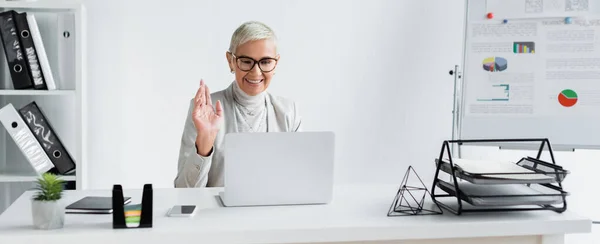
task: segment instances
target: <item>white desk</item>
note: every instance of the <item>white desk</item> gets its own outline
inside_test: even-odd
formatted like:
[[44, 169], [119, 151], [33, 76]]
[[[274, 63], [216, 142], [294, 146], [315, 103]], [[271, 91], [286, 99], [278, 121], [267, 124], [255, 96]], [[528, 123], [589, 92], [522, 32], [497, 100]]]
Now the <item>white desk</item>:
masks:
[[[385, 216], [398, 187], [393, 185], [336, 186], [334, 203], [327, 205], [262, 207], [222, 208], [216, 197], [220, 189], [154, 189], [154, 227], [146, 229], [112, 229], [112, 215], [77, 215], [67, 214], [64, 229], [46, 231], [32, 229], [30, 202], [30, 192], [24, 193], [0, 218], [0, 243], [58, 243], [62, 244], [119, 243], [277, 243], [340, 242], [414, 243], [423, 244], [456, 243], [467, 244], [484, 243], [489, 244], [510, 243], [563, 244], [565, 234], [591, 232], [591, 221], [569, 212], [559, 214], [548, 211], [540, 211], [494, 214], [471, 214], [456, 216], [447, 212], [443, 215], [390, 217]], [[166, 211], [174, 204], [197, 204], [200, 208], [193, 218], [165, 218]], [[86, 195], [112, 195], [110, 190], [100, 191], [70, 191], [66, 193], [65, 200], [72, 202]], [[133, 197], [132, 203], [138, 203], [141, 198], [141, 190], [125, 190], [125, 195]]]

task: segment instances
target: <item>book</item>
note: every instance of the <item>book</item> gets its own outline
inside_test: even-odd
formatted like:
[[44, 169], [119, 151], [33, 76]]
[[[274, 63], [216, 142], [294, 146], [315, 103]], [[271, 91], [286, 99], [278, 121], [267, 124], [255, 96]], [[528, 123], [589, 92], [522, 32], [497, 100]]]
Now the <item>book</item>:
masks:
[[[109, 214], [113, 212], [112, 203], [112, 197], [92, 196], [86, 196], [72, 203], [66, 207], [66, 213], [75, 213], [98, 214]], [[129, 204], [131, 201], [131, 197], [124, 197], [124, 204]]]

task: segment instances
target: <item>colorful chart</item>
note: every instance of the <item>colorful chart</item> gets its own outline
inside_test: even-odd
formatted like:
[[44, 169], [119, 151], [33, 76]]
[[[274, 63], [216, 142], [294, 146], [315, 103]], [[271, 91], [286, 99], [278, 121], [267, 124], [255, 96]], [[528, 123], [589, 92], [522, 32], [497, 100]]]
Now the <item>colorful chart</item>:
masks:
[[503, 71], [507, 69], [507, 61], [505, 58], [497, 57], [490, 57], [483, 60], [483, 68], [485, 71], [492, 72], [498, 72]]
[[535, 43], [533, 42], [514, 42], [513, 47], [513, 52], [516, 53], [535, 53]]
[[578, 101], [578, 97], [576, 92], [570, 89], [564, 89], [558, 96], [558, 100], [561, 105], [565, 107], [570, 107], [574, 106], [577, 102]]

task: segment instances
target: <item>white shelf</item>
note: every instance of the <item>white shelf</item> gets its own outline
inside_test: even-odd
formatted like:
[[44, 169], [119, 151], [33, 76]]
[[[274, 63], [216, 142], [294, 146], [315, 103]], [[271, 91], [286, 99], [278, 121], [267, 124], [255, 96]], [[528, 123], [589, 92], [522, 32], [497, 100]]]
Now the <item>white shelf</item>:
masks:
[[12, 95], [17, 96], [36, 95], [72, 95], [76, 94], [76, 90], [20, 90], [4, 89], [0, 89], [0, 95]]
[[[60, 178], [76, 184], [69, 184], [69, 188], [82, 189], [86, 187], [84, 179], [87, 175], [86, 167], [87, 159], [86, 151], [87, 145], [87, 102], [85, 86], [87, 81], [86, 69], [86, 11], [82, 0], [28, 0], [12, 1], [0, 0], [0, 12], [11, 10], [35, 14], [56, 84], [60, 90], [16, 90], [11, 87], [12, 77], [6, 63], [5, 53], [0, 53], [0, 66], [4, 65], [5, 69], [0, 69], [0, 106], [11, 103], [18, 108], [33, 101], [37, 102], [65, 147], [71, 154], [76, 165], [76, 172], [72, 175], [61, 175]], [[15, 196], [22, 194], [23, 190], [19, 183], [27, 184], [35, 183], [39, 178], [35, 171], [30, 172], [23, 154], [14, 143], [4, 128], [0, 127], [0, 165], [0, 214], [15, 200]], [[64, 31], [71, 33], [70, 37], [65, 38]]]
[[17, 1], [10, 1], [0, 0], [0, 5], [2, 8], [19, 9], [27, 9], [27, 11], [56, 11], [75, 10], [79, 10], [82, 8], [82, 4], [78, 2], [71, 1], [57, 0], [43, 0], [29, 1], [25, 0]]
[[[3, 172], [1, 173], [0, 174], [0, 183], [19, 182], [36, 182], [39, 177], [39, 176], [22, 173], [9, 173]], [[65, 181], [73, 181], [77, 180], [75, 175], [62, 176], [61, 174], [60, 178]]]
[[[72, 175], [60, 175], [63, 180], [73, 182], [76, 189], [85, 189], [85, 183], [87, 158], [86, 151], [87, 118], [86, 77], [86, 11], [82, 0], [28, 0], [12, 1], [0, 0], [0, 12], [11, 10], [19, 12], [29, 12], [35, 15], [39, 27], [56, 84], [60, 90], [16, 90], [11, 87], [12, 78], [6, 63], [5, 53], [0, 54], [0, 67], [0, 106], [11, 103], [18, 108], [33, 101], [37, 102], [65, 147], [71, 154], [76, 165], [76, 172]], [[10, 183], [35, 183], [39, 177], [35, 172], [29, 172], [25, 157], [2, 127], [0, 134], [0, 189], [0, 213], [14, 201], [14, 196], [21, 194], [22, 186], [16, 186]], [[67, 38], [62, 34], [67, 31], [72, 34]]]

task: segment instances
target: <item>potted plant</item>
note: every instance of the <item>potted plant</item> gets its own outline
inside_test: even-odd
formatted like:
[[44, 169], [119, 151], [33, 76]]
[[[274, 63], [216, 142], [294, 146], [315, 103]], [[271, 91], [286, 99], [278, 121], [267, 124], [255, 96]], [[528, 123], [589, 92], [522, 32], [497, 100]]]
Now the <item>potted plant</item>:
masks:
[[62, 202], [63, 186], [64, 181], [60, 179], [57, 175], [50, 173], [44, 173], [37, 181], [37, 185], [36, 189], [37, 191], [32, 200], [32, 215], [34, 226], [38, 229], [53, 229], [62, 228], [64, 223], [65, 208]]

